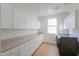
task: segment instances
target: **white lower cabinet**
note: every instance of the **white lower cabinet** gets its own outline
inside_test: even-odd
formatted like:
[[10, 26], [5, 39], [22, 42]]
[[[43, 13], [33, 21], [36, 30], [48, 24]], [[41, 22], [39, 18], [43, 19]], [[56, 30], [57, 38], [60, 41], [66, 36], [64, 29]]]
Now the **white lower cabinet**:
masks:
[[16, 47], [14, 48], [9, 50], [5, 52], [0, 54], [2, 56], [18, 56], [19, 54], [19, 52], [18, 47]]
[[19, 55], [22, 56], [31, 56], [40, 45], [43, 41], [43, 35], [42, 37], [41, 35], [31, 40], [24, 44], [20, 46], [19, 47], [20, 51]]
[[5, 52], [0, 54], [0, 55], [5, 56], [31, 56], [40, 45], [43, 41], [43, 35], [41, 35], [37, 36], [36, 38], [34, 38], [31, 40], [27, 42], [16, 47]]
[[19, 51], [19, 56], [26, 56], [24, 55], [29, 56], [30, 54], [30, 49], [31, 51], [30, 46], [30, 44], [29, 46], [30, 42], [26, 42], [28, 43], [23, 44], [20, 46], [19, 47], [20, 53]]

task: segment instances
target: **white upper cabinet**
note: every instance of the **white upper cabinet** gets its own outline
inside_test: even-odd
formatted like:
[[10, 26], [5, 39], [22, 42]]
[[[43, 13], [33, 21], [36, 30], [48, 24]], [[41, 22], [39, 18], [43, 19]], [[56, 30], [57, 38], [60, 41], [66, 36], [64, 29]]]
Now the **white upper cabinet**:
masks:
[[24, 24], [25, 26], [24, 21], [24, 13], [17, 9], [13, 8], [13, 28], [20, 29], [24, 29]]
[[40, 24], [37, 17], [33, 14], [35, 13], [30, 13], [32, 12], [25, 10], [28, 12], [25, 13], [19, 9], [13, 7], [9, 4], [0, 4], [0, 28], [3, 29], [40, 29]]
[[64, 29], [69, 29], [70, 27], [70, 16], [68, 16], [64, 21]]
[[24, 24], [25, 26], [24, 21], [24, 13], [21, 11], [17, 9], [13, 8], [8, 4], [1, 4], [1, 9], [0, 7], [1, 11], [1, 15], [0, 18], [1, 16], [0, 24], [1, 22], [0, 27], [2, 29], [24, 29]]
[[69, 21], [70, 27], [71, 29], [75, 29], [75, 19], [76, 21], [75, 16], [75, 12], [72, 12], [71, 16], [70, 17], [70, 23]]
[[40, 21], [39, 23], [38, 19], [36, 19], [34, 25], [35, 30], [36, 29], [40, 29]]
[[5, 29], [10, 28], [12, 27], [12, 7], [7, 4], [1, 4], [1, 28], [7, 28]]
[[38, 26], [34, 24], [37, 24], [35, 23], [35, 19], [32, 18], [32, 29], [36, 29], [36, 27], [34, 26]]
[[79, 9], [72, 11], [68, 17], [70, 18], [65, 19], [64, 22], [64, 27], [68, 29], [79, 29]]
[[40, 25], [41, 25], [39, 20], [38, 23], [38, 29], [40, 29]]
[[25, 17], [25, 29], [32, 29], [32, 20], [31, 22], [32, 19], [30, 18], [32, 17], [26, 14]]
[[70, 12], [68, 16], [64, 21], [64, 29], [75, 29], [75, 19], [76, 21], [75, 16], [75, 11], [71, 11], [73, 12]]
[[38, 18], [34, 17], [32, 17], [32, 29], [40, 29], [40, 21], [39, 23]]
[[40, 24], [38, 20], [35, 16], [28, 14], [26, 14], [25, 17], [25, 29], [40, 29]]

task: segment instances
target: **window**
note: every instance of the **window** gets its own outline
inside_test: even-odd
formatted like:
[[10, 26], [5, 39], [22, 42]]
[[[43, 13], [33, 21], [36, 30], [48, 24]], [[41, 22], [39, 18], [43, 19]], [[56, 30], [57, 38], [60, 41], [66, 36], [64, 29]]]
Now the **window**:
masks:
[[48, 19], [48, 33], [58, 34], [57, 33], [57, 19], [55, 18], [53, 19]]

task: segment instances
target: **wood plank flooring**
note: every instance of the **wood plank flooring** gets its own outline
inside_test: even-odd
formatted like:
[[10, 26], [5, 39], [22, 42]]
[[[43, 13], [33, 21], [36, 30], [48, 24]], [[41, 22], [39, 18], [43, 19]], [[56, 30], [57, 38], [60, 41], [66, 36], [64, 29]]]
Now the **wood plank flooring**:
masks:
[[37, 48], [39, 49], [32, 55], [35, 56], [58, 56], [59, 54], [58, 55], [58, 50], [56, 44], [52, 44], [44, 43], [39, 47], [41, 48]]

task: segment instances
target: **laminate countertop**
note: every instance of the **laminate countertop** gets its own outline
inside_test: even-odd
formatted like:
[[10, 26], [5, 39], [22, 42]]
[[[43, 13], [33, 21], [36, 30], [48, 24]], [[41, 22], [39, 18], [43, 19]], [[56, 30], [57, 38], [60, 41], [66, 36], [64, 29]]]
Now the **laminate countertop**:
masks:
[[11, 38], [11, 39], [2, 40], [1, 43], [1, 51], [2, 53], [10, 49], [22, 44], [33, 39], [34, 38], [39, 36], [41, 34], [35, 34], [26, 36]]
[[66, 34], [57, 34], [56, 37], [59, 38], [63, 37], [66, 38], [64, 37], [68, 38], [66, 37], [71, 38], [77, 38], [77, 37]]

